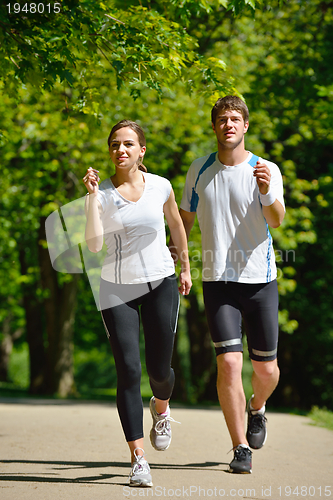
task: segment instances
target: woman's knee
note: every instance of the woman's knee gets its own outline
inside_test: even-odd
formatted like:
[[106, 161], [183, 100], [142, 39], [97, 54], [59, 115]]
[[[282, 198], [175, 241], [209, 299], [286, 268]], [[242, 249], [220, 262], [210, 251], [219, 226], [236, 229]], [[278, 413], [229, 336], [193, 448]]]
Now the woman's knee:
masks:
[[160, 399], [168, 399], [171, 395], [174, 384], [175, 378], [174, 372], [171, 367], [167, 372], [162, 372], [158, 371], [153, 373], [148, 371], [149, 380], [154, 395]]
[[139, 383], [140, 385], [142, 369], [141, 368], [141, 363], [137, 363], [127, 367], [122, 367], [121, 369], [117, 368], [117, 375], [118, 387], [129, 388]]

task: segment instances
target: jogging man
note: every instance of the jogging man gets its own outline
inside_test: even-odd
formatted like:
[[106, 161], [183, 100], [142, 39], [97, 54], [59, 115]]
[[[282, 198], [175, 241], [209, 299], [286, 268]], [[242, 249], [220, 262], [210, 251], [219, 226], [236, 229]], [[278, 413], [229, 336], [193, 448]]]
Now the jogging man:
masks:
[[[275, 228], [282, 223], [285, 211], [284, 206], [282, 176], [277, 165], [257, 157], [245, 149], [244, 137], [249, 127], [249, 113], [246, 104], [239, 97], [227, 96], [218, 100], [212, 110], [212, 128], [216, 135], [218, 151], [194, 161], [188, 170], [180, 211], [188, 238], [197, 214], [202, 237], [202, 270], [204, 301], [209, 328], [216, 352], [218, 373], [217, 386], [219, 400], [232, 441], [234, 456], [229, 466], [232, 473], [252, 473], [252, 452], [249, 448], [258, 449], [262, 447], [266, 439], [265, 403], [276, 387], [280, 376], [277, 361], [278, 325], [278, 308], [277, 273], [271, 235], [267, 226]], [[241, 324], [243, 319], [253, 371], [252, 380], [253, 394], [247, 406], [248, 420], [247, 431], [245, 435], [245, 416], [246, 402], [242, 381], [242, 370], [243, 354]]]

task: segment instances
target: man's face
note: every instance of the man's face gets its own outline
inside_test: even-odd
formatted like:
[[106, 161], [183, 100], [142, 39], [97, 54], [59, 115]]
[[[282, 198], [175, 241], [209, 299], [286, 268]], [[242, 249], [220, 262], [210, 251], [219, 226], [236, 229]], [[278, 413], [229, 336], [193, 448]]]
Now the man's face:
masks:
[[218, 113], [216, 119], [215, 124], [211, 124], [216, 135], [219, 145], [226, 149], [234, 149], [243, 142], [244, 134], [248, 131], [249, 122], [245, 122], [241, 113], [235, 110], [223, 110]]

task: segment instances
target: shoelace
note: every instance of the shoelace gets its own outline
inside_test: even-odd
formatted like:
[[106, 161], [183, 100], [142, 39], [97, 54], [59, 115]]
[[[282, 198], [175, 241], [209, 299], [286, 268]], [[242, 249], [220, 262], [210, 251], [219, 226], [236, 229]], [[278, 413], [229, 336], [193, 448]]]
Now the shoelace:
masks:
[[[137, 472], [137, 468], [139, 471], [141, 468], [141, 472], [144, 472], [145, 469], [147, 469], [148, 463], [144, 457], [144, 451], [142, 448], [136, 448], [134, 451], [134, 456], [136, 461], [132, 464], [132, 469], [130, 473], [130, 476], [134, 474], [134, 472]], [[138, 455], [136, 451], [137, 450], [141, 450], [143, 453], [142, 455]]]
[[252, 414], [251, 417], [251, 432], [255, 433], [260, 432], [264, 424], [267, 420], [265, 416], [262, 414]]
[[146, 461], [143, 457], [139, 457], [137, 461], [133, 466], [132, 471], [133, 475], [134, 473], [137, 474], [144, 473], [146, 468], [146, 466], [145, 468], [147, 462]]
[[170, 416], [166, 416], [157, 421], [155, 425], [155, 430], [157, 434], [163, 434], [166, 430], [168, 422], [172, 422], [176, 423], [181, 424], [181, 423], [175, 420]]
[[235, 451], [235, 456], [237, 460], [241, 460], [246, 459], [249, 454], [252, 455], [251, 449], [250, 451], [249, 448], [245, 448], [241, 447], [242, 448], [237, 448]]
[[146, 460], [142, 454], [142, 456], [138, 456], [135, 454], [136, 461], [133, 465], [129, 475], [128, 480], [134, 475], [138, 474], [142, 474], [149, 473], [148, 464]]
[[236, 452], [235, 453], [235, 457], [237, 460], [241, 460], [247, 458], [247, 456], [249, 453], [251, 457], [252, 455], [252, 451], [247, 447], [245, 447], [237, 445], [228, 452], [229, 453], [232, 451]]

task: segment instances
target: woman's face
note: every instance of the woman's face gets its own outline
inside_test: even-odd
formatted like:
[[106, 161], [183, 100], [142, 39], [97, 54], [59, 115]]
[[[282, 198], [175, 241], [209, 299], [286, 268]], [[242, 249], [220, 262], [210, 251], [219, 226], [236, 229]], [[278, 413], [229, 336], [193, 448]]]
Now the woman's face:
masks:
[[135, 166], [138, 166], [139, 160], [143, 158], [146, 149], [145, 145], [141, 147], [136, 132], [129, 127], [123, 127], [114, 133], [111, 138], [109, 149], [111, 159], [117, 168], [122, 168], [131, 169]]

